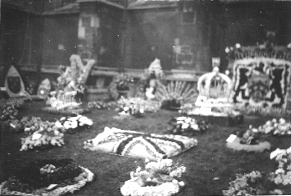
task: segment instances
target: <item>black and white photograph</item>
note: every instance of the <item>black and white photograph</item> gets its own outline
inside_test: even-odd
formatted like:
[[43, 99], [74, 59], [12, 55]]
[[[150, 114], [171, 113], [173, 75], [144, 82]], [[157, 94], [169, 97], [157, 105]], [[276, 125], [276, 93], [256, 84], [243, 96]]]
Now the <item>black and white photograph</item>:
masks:
[[0, 0], [0, 195], [35, 196], [229, 196], [270, 195], [291, 195], [291, 0]]

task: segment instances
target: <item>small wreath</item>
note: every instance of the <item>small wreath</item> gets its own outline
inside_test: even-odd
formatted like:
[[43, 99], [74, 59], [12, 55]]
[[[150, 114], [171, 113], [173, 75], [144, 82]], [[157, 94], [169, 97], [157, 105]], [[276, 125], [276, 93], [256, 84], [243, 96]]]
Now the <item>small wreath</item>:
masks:
[[254, 152], [263, 152], [265, 150], [269, 150], [271, 148], [271, 144], [270, 143], [266, 141], [262, 142], [258, 142], [257, 144], [243, 144], [241, 143], [241, 139], [237, 137], [234, 141], [230, 142], [227, 142], [226, 146], [231, 149], [238, 151], [245, 150], [243, 151]]

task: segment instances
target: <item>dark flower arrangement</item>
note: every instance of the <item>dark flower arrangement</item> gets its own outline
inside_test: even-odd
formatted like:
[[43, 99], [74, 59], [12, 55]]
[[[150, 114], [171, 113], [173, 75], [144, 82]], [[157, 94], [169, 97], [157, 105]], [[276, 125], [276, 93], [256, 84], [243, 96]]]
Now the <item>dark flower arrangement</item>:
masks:
[[32, 162], [21, 168], [17, 171], [13, 173], [11, 177], [5, 182], [0, 185], [1, 193], [7, 195], [54, 195], [58, 196], [66, 194], [68, 192], [73, 192], [80, 189], [87, 182], [91, 182], [94, 178], [94, 174], [87, 169], [80, 166], [75, 162], [71, 159], [49, 159], [47, 160], [39, 160]]
[[171, 125], [168, 129], [169, 130], [171, 134], [175, 134], [191, 136], [205, 132], [209, 127], [208, 123], [202, 120], [197, 120], [191, 117], [183, 116], [179, 116], [181, 117], [176, 117], [171, 119], [169, 122], [170, 126]]
[[113, 78], [113, 80], [116, 84], [116, 88], [119, 90], [128, 90], [131, 83], [132, 84], [134, 82], [133, 77], [129, 76], [129, 75], [122, 73], [117, 75]]

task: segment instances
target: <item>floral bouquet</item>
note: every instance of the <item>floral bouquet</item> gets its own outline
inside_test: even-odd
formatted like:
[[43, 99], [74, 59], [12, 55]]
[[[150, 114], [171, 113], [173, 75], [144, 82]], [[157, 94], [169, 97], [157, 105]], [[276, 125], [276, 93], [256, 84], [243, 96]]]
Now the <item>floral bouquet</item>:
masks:
[[63, 136], [64, 136], [62, 128], [57, 127], [54, 122], [44, 121], [37, 117], [31, 117], [30, 121], [29, 118], [25, 119], [26, 121], [24, 131], [27, 135], [27, 137], [21, 139], [22, 146], [20, 150], [20, 151], [24, 151], [38, 147], [50, 145], [55, 146], [60, 146], [64, 145], [64, 143]]
[[247, 174], [237, 174], [236, 179], [228, 184], [230, 185], [228, 189], [229, 190], [223, 190], [222, 192], [224, 196], [251, 195], [271, 195], [269, 194], [276, 195], [281, 195], [283, 194], [282, 190], [276, 188], [276, 185], [270, 180], [269, 176], [262, 173], [258, 171], [252, 171], [251, 173]]
[[191, 117], [183, 116], [179, 116], [181, 117], [176, 117], [171, 119], [169, 123], [172, 126], [168, 129], [171, 133], [171, 134], [190, 135], [195, 135], [195, 133], [202, 133], [206, 131], [209, 127], [209, 125], [204, 121], [203, 120], [199, 121]]
[[63, 117], [58, 121], [55, 122], [55, 126], [66, 131], [80, 130], [78, 129], [82, 128], [87, 128], [93, 125], [93, 121], [87, 117], [82, 115], [76, 115], [78, 116], [68, 117]]
[[281, 118], [278, 120], [274, 118], [274, 119], [268, 121], [262, 126], [261, 126], [258, 128], [260, 132], [267, 134], [272, 133], [274, 135], [291, 135], [291, 123], [286, 121], [284, 118]]
[[270, 154], [270, 158], [273, 159], [275, 159], [278, 163], [278, 167], [275, 172], [272, 172], [271, 175], [272, 180], [277, 184], [287, 185], [291, 185], [291, 147], [287, 148], [289, 149], [277, 149]]
[[131, 83], [132, 85], [133, 81], [133, 77], [130, 76], [126, 74], [122, 73], [117, 75], [113, 78], [113, 82], [117, 83], [116, 84], [116, 88], [119, 90], [128, 90]]
[[77, 190], [84, 186], [87, 182], [91, 182], [95, 177], [93, 173], [89, 170], [79, 165], [70, 159], [50, 159], [48, 160], [40, 160], [30, 163], [26, 166], [22, 168], [18, 171], [6, 181], [0, 184], [0, 193], [4, 195], [11, 195], [34, 196], [58, 196], [63, 195], [69, 192], [72, 193]]
[[123, 186], [120, 188], [122, 195], [126, 196], [130, 196], [134, 195], [136, 196], [157, 195], [170, 196], [175, 194], [179, 192], [181, 187], [185, 187], [185, 183], [179, 179], [183, 176], [181, 175], [186, 172], [186, 167], [182, 166], [174, 166], [172, 159], [164, 159], [156, 161], [150, 161], [150, 162], [146, 160], [146, 164], [144, 169], [138, 167], [135, 172], [133, 170], [130, 174], [131, 179], [125, 182]]
[[16, 119], [18, 115], [18, 111], [15, 107], [14, 105], [9, 104], [5, 104], [3, 108], [2, 109], [1, 115], [0, 117], [0, 121], [3, 121], [12, 120]]

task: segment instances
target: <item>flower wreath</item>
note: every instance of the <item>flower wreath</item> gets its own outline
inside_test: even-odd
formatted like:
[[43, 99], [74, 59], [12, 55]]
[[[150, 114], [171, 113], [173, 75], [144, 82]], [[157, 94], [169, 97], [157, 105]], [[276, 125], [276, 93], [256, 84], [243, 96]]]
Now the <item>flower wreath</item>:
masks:
[[123, 186], [120, 188], [122, 195], [127, 196], [131, 196], [133, 195], [138, 196], [155, 195], [159, 195], [170, 196], [178, 193], [181, 187], [185, 186], [185, 183], [183, 181], [179, 181], [175, 178], [181, 178], [182, 175], [187, 169], [183, 166], [178, 167], [173, 165], [172, 159], [164, 159], [157, 161], [152, 161], [150, 162], [146, 161], [145, 169], [143, 171], [139, 166], [134, 173], [133, 170], [130, 174], [131, 179], [125, 182]]
[[244, 151], [253, 152], [262, 152], [265, 150], [270, 149], [271, 145], [269, 142], [265, 141], [260, 141], [260, 135], [261, 135], [258, 129], [252, 128], [252, 126], [250, 126], [248, 130], [247, 130], [240, 136], [231, 134], [227, 140], [226, 139], [227, 143], [226, 146], [231, 149], [239, 151], [244, 150]]
[[7, 195], [34, 196], [58, 196], [63, 195], [69, 192], [72, 193], [77, 190], [84, 186], [88, 182], [93, 181], [95, 175], [88, 169], [78, 165], [71, 159], [64, 159], [56, 160], [53, 159], [49, 160], [42, 160], [30, 163], [26, 166], [17, 172], [6, 181], [0, 184], [0, 194]]

